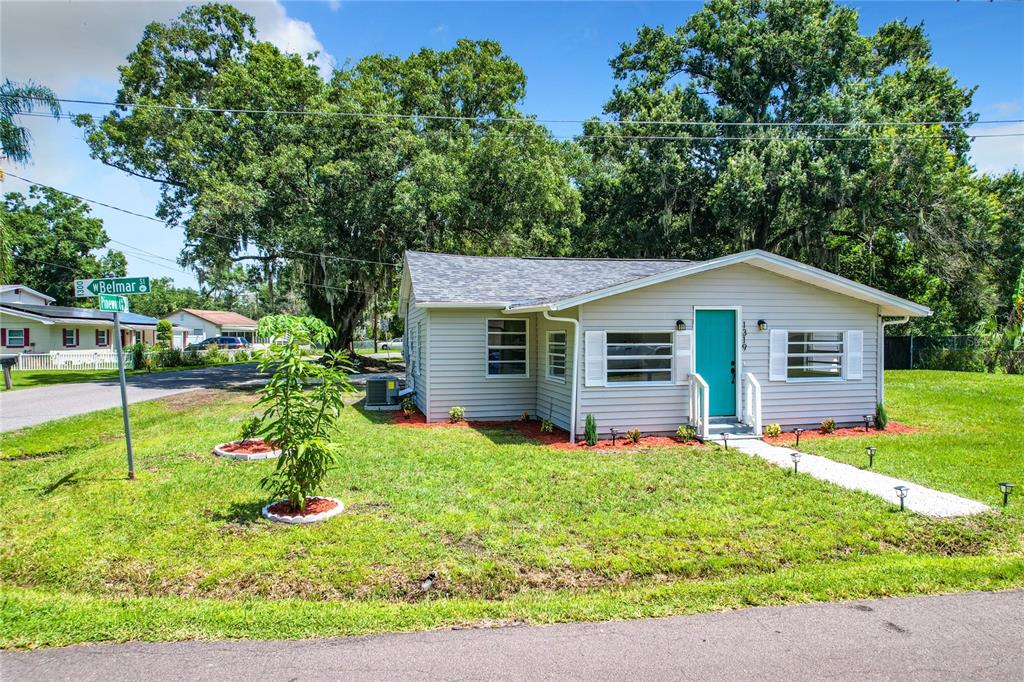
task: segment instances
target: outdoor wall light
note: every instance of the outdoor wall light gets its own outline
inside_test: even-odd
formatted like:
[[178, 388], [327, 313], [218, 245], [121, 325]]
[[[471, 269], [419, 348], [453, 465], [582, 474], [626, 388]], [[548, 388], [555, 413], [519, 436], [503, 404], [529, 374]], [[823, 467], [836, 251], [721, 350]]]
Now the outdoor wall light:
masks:
[[1014, 483], [1004, 482], [1000, 482], [999, 485], [1000, 490], [1003, 496], [1003, 506], [1005, 507], [1008, 503], [1008, 499], [1014, 487]]
[[686, 328], [685, 322], [682, 320], [677, 320], [675, 324], [676, 326], [676, 330], [679, 331], [684, 331]]
[[874, 457], [876, 453], [876, 448], [873, 446], [866, 447], [866, 451], [869, 457], [869, 468], [873, 468], [873, 463]]
[[894, 488], [900, 501], [900, 511], [905, 511], [905, 499], [908, 495], [909, 489], [907, 486], [899, 485]]
[[764, 319], [759, 319], [757, 322], [757, 329], [760, 331], [766, 331], [767, 329], [767, 323]]
[[798, 471], [798, 464], [803, 454], [797, 451], [792, 451], [791, 456], [793, 463], [793, 469], [795, 475]]
[[796, 428], [792, 431], [794, 432], [796, 436], [796, 440], [795, 447], [799, 447], [800, 440], [800, 436], [804, 429], [800, 428]]

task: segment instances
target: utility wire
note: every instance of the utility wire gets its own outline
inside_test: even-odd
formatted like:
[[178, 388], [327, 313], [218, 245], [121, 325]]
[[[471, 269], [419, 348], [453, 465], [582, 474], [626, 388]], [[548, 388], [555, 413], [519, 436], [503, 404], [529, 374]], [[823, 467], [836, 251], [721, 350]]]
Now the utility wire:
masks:
[[[571, 135], [549, 133], [550, 139], [563, 141], [593, 139], [648, 141], [674, 141], [697, 142], [732, 141], [792, 142], [877, 142], [902, 141], [941, 140], [945, 139], [941, 134], [927, 135], [877, 135], [837, 136], [805, 135], [797, 137], [753, 136], [745, 135], [646, 135], [583, 133]], [[964, 133], [970, 138], [1007, 138], [1024, 137], [1024, 133], [974, 133], [965, 129]], [[62, 114], [58, 117], [36, 112], [26, 112], [17, 115], [44, 118], [73, 120], [79, 114]], [[279, 123], [274, 125], [280, 128], [290, 128], [309, 129], [313, 127], [308, 124]], [[920, 122], [913, 125], [969, 125], [965, 123], [936, 122], [928, 123]], [[641, 124], [655, 122], [637, 121], [617, 122], [609, 121], [599, 121], [603, 123]], [[1022, 123], [1024, 120], [1009, 120], [1005, 121], [986, 121], [985, 124], [1004, 123]], [[521, 133], [506, 133], [511, 137], [525, 138], [531, 136]], [[244, 123], [245, 127], [257, 128], [262, 126], [255, 123]], [[699, 122], [705, 126], [725, 125], [711, 122]], [[844, 125], [867, 126], [876, 124], [857, 123]], [[890, 122], [882, 125], [898, 126], [899, 122]], [[776, 125], [767, 123], [751, 125]], [[801, 125], [820, 125], [818, 124], [797, 124]], [[791, 124], [778, 124], [786, 126]]]
[[[269, 114], [303, 116], [326, 116], [335, 117], [462, 121], [483, 122], [511, 122], [581, 124], [593, 121], [617, 125], [632, 125], [636, 124], [653, 125], [758, 127], [826, 126], [831, 127], [860, 126], [878, 127], [895, 126], [911, 126], [995, 124], [1022, 123], [1024, 119], [1009, 119], [978, 121], [891, 121], [845, 122], [830, 121], [814, 122], [754, 122], [740, 121], [726, 122], [691, 120], [603, 120], [594, 118], [588, 119], [544, 119], [531, 117], [483, 116], [463, 116], [453, 115], [311, 110], [288, 110], [241, 108], [219, 108], [91, 100], [63, 98], [55, 98], [59, 102], [64, 103], [129, 108], [137, 108], [222, 114]], [[2, 97], [39, 100], [36, 96], [8, 94]]]
[[[6, 175], [34, 185], [47, 188], [86, 202], [130, 215], [170, 227], [174, 226], [157, 218], [126, 209], [103, 202], [87, 198], [10, 172], [5, 170]], [[287, 249], [280, 249], [281, 253], [296, 254], [307, 256], [388, 266], [398, 268], [397, 264], [378, 261], [337, 256], [330, 254], [318, 253]], [[224, 239], [233, 239], [229, 236], [217, 233], [212, 231], [194, 227], [188, 227], [192, 230]]]

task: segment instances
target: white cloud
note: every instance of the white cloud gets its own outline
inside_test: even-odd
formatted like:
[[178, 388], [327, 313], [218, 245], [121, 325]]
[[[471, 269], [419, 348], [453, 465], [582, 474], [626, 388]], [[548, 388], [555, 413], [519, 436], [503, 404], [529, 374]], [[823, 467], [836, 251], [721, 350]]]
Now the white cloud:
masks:
[[1010, 100], [1008, 101], [996, 102], [990, 107], [998, 116], [1009, 116], [1021, 111], [1022, 105], [1021, 100]]
[[1024, 124], [1017, 123], [998, 126], [981, 126], [975, 129], [979, 135], [1001, 135], [1014, 134], [1018, 137], [978, 137], [974, 139], [971, 148], [971, 158], [978, 172], [998, 175], [1015, 169], [1024, 171]]
[[[170, 21], [194, 2], [161, 1], [48, 2], [0, 1], [0, 64], [4, 77], [17, 81], [33, 80], [53, 89], [60, 97], [111, 101], [116, 96], [119, 66], [134, 48], [148, 23]], [[91, 159], [80, 130], [68, 121], [25, 117], [20, 121], [33, 133], [33, 158], [28, 165], [8, 167], [12, 172], [80, 195], [152, 216], [160, 197], [157, 184], [127, 175]], [[288, 17], [286, 8], [277, 1], [232, 3], [255, 18], [259, 38], [270, 41], [284, 51], [302, 54], [320, 52], [315, 62], [323, 75], [328, 75], [336, 60], [328, 54], [309, 23]], [[183, 233], [101, 207], [93, 207], [94, 215], [101, 217], [110, 237], [174, 259], [183, 247]], [[195, 277], [175, 271], [174, 263], [147, 263], [128, 254], [129, 275], [173, 276], [178, 285], [196, 286]], [[27, 184], [10, 176], [3, 184], [2, 191], [27, 191]], [[64, 111], [106, 113], [104, 108], [68, 104]]]

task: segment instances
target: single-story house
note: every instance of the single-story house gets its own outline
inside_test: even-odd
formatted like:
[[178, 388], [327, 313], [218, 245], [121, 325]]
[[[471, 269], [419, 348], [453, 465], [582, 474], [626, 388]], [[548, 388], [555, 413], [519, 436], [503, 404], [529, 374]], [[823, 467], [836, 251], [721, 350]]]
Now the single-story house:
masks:
[[859, 424], [883, 401], [883, 325], [931, 314], [928, 308], [828, 272], [758, 249], [706, 261], [476, 257], [407, 251], [400, 291], [400, 312], [406, 321], [407, 386], [414, 388], [416, 404], [430, 422], [447, 420], [450, 407], [463, 406], [469, 420], [514, 420], [524, 412], [549, 420], [575, 437], [583, 432], [586, 415], [593, 414], [602, 437], [636, 427], [646, 434], [674, 433], [681, 424], [692, 424], [703, 438], [722, 432], [760, 435], [762, 424], [777, 423], [785, 427], [816, 426], [829, 417], [841, 425]]
[[[22, 291], [0, 300], [0, 355], [11, 355], [24, 353], [43, 354], [55, 351], [114, 350], [113, 336], [114, 332], [113, 314], [95, 309], [49, 305], [53, 298], [27, 290], [44, 297], [47, 303], [25, 303], [13, 298], [26, 296], [25, 287], [20, 287]], [[155, 343], [155, 329], [158, 319], [131, 313], [121, 313], [120, 318], [123, 345], [127, 346], [141, 340], [146, 343]]]
[[174, 334], [174, 347], [184, 347], [191, 343], [195, 343], [211, 337], [222, 336], [231, 336], [247, 338], [250, 342], [255, 342], [258, 322], [238, 313], [230, 311], [206, 310], [187, 308], [181, 308], [167, 315], [163, 319], [171, 321], [173, 325], [184, 328], [183, 332]]

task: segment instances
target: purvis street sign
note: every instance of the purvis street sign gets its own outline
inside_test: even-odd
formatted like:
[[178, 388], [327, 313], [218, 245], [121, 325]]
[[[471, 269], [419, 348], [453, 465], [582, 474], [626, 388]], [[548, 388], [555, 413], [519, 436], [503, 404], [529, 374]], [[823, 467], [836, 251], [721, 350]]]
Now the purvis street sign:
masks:
[[89, 297], [104, 294], [125, 295], [144, 294], [150, 292], [150, 277], [126, 277], [122, 278], [88, 279], [75, 280], [75, 297]]
[[123, 296], [107, 294], [99, 294], [99, 310], [111, 312], [129, 312], [129, 306], [127, 297]]

